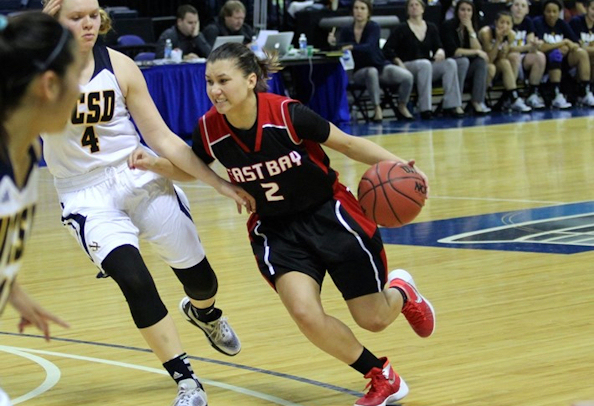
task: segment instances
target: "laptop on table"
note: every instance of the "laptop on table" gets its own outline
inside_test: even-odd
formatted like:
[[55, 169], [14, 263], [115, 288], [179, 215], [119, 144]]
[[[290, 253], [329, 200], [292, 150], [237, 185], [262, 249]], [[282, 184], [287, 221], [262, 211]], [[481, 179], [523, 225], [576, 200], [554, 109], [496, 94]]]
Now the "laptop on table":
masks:
[[226, 43], [232, 42], [239, 43], [243, 43], [244, 39], [244, 35], [233, 35], [231, 36], [217, 36], [213, 45], [212, 50], [213, 50]]
[[288, 51], [292, 41], [295, 32], [281, 32], [276, 34], [269, 34], [266, 39], [263, 49], [270, 53], [277, 52], [280, 58], [286, 55]]

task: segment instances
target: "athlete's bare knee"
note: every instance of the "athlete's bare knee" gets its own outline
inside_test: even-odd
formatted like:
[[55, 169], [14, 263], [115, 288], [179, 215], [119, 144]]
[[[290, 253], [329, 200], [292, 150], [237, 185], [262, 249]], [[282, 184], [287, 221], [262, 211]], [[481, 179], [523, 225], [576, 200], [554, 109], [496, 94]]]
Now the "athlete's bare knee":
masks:
[[360, 317], [355, 319], [356, 323], [362, 328], [371, 332], [380, 332], [387, 328], [390, 323], [384, 318], [380, 317], [377, 315], [368, 315], [364, 317]]
[[303, 306], [296, 306], [288, 309], [289, 312], [294, 321], [303, 333], [313, 333], [323, 328], [325, 315], [323, 312], [318, 309], [312, 309], [311, 307]]

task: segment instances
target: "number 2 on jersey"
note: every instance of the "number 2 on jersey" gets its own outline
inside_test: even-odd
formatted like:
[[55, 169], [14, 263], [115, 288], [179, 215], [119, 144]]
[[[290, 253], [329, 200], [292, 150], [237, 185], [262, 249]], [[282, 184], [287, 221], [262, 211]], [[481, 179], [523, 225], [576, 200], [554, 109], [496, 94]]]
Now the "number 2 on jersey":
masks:
[[261, 183], [260, 185], [266, 190], [265, 195], [267, 200], [270, 201], [277, 201], [284, 200], [284, 196], [283, 195], [275, 194], [279, 191], [279, 187], [278, 183], [274, 182], [269, 182], [271, 183]]
[[99, 144], [99, 140], [96, 135], [93, 126], [86, 127], [81, 139], [81, 145], [84, 147], [89, 147], [91, 153], [98, 152], [100, 149]]

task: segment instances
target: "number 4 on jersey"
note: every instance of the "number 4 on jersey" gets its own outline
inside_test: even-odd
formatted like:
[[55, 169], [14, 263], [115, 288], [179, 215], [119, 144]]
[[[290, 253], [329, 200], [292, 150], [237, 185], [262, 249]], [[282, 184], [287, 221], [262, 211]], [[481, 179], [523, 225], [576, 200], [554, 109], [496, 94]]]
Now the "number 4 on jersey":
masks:
[[99, 144], [99, 140], [96, 135], [93, 126], [87, 126], [82, 136], [81, 143], [82, 147], [89, 147], [91, 153], [94, 153], [100, 151]]

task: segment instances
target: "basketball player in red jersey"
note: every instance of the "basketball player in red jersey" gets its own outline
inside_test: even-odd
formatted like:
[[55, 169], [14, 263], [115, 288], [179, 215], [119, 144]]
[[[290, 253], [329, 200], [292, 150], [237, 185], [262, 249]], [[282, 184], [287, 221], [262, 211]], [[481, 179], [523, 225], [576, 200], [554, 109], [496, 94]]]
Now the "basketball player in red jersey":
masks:
[[[356, 402], [356, 406], [377, 406], [400, 400], [409, 392], [403, 379], [394, 372], [387, 358], [378, 358], [362, 345], [343, 322], [325, 313], [321, 303], [320, 292], [323, 279], [327, 271], [341, 292], [354, 319], [361, 327], [374, 332], [383, 331], [402, 312], [416, 333], [422, 337], [429, 337], [435, 329], [435, 314], [431, 305], [416, 289], [411, 275], [403, 270], [394, 270], [388, 276], [386, 256], [377, 225], [365, 217], [356, 198], [341, 184], [320, 144], [338, 151], [353, 159], [370, 165], [386, 160], [401, 162], [414, 166], [414, 161], [407, 162], [367, 139], [348, 135], [293, 99], [264, 92], [268, 74], [280, 69], [275, 56], [260, 60], [243, 44], [225, 44], [212, 52], [207, 61], [206, 72], [207, 90], [214, 107], [201, 118], [193, 136], [193, 152], [208, 164], [217, 159], [226, 167], [231, 179], [242, 186], [256, 201], [255, 211], [248, 220], [249, 237], [261, 273], [276, 290], [289, 313], [302, 332], [313, 344], [371, 379], [368, 393]], [[181, 152], [160, 159], [147, 154], [141, 149], [130, 155], [129, 166], [147, 170], [163, 163], [158, 160], [166, 158], [178, 167], [188, 167]]]

